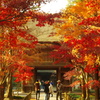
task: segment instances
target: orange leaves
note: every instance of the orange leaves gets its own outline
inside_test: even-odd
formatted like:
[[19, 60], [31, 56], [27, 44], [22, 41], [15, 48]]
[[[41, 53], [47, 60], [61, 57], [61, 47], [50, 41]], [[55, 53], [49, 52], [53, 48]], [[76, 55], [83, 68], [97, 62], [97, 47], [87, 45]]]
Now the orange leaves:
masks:
[[[63, 22], [60, 22], [55, 25], [56, 31], [57, 29], [57, 34], [62, 36], [64, 39], [64, 43], [65, 44], [61, 43], [61, 47], [57, 48], [55, 48], [55, 51], [53, 57], [55, 57], [57, 61], [61, 62], [63, 61], [68, 62], [68, 65], [64, 66], [64, 68], [68, 68], [71, 70], [64, 74], [64, 79], [66, 80], [70, 80], [71, 78], [77, 80], [75, 79], [79, 80], [74, 82], [70, 86], [72, 87], [78, 84], [80, 84], [81, 81], [80, 80], [85, 81], [83, 82], [87, 85], [84, 86], [88, 88], [93, 87], [100, 87], [100, 83], [97, 78], [97, 80], [92, 80], [95, 76], [93, 75], [98, 74], [100, 75], [100, 72], [98, 71], [100, 67], [100, 27], [100, 0], [81, 0], [78, 2], [74, 5], [74, 4], [66, 8], [66, 9], [60, 17]], [[91, 76], [93, 77], [91, 79], [90, 75]], [[78, 68], [77, 69], [77, 70], [74, 69]], [[67, 59], [64, 58], [66, 57]], [[88, 76], [89, 74], [90, 76]], [[88, 77], [90, 78], [87, 78]]]
[[97, 58], [96, 55], [92, 54], [88, 54], [90, 55], [85, 55], [84, 60], [85, 61], [87, 62], [87, 65], [93, 66], [96, 61]]
[[74, 14], [76, 14], [82, 17], [87, 17], [88, 16], [87, 9], [85, 2], [79, 2], [77, 3], [73, 6], [70, 8], [70, 11]]
[[77, 80], [79, 81], [74, 81], [73, 83], [68, 86], [73, 87], [81, 83], [81, 81]]
[[[98, 7], [100, 6], [100, 2], [99, 0], [93, 1], [95, 0], [89, 0], [87, 1], [81, 1], [77, 2], [74, 6], [74, 4], [71, 6], [67, 7], [63, 14], [61, 15], [61, 19], [65, 22], [63, 23], [59, 23], [57, 29], [59, 35], [72, 35], [76, 37], [79, 37], [77, 36], [85, 34], [84, 29], [88, 29], [92, 28], [92, 26], [100, 27], [98, 26], [100, 26], [99, 22], [100, 24], [100, 20], [99, 16], [100, 18], [99, 14], [100, 10]], [[90, 6], [90, 5], [94, 5], [95, 6]]]
[[65, 80], [70, 80], [72, 77], [78, 79], [78, 76], [80, 76], [80, 72], [76, 70], [78, 69], [75, 68], [65, 73], [63, 76]]
[[100, 81], [95, 80], [92, 80], [88, 81], [86, 85], [83, 87], [92, 88], [100, 88]]
[[72, 71], [69, 71], [64, 74], [64, 79], [66, 80], [70, 80], [75, 74], [76, 76], [76, 71], [74, 70], [70, 70]]

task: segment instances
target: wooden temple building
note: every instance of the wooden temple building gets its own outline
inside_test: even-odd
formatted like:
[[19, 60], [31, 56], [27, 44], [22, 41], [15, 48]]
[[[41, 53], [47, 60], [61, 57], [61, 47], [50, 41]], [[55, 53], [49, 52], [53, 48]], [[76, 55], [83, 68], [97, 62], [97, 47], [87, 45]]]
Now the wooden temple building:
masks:
[[59, 43], [57, 42], [39, 42], [35, 49], [36, 50], [32, 50], [35, 52], [30, 51], [29, 53], [28, 51], [28, 55], [32, 56], [33, 54], [35, 57], [33, 62], [28, 65], [31, 66], [35, 69], [33, 71], [34, 75], [31, 81], [27, 84], [23, 86], [24, 93], [25, 92], [35, 91], [34, 90], [34, 83], [38, 78], [41, 82], [44, 81], [48, 80], [54, 82], [55, 92], [56, 90], [56, 86], [57, 80], [61, 80], [61, 82], [65, 85], [64, 89], [62, 90], [67, 91], [68, 91], [72, 88], [66, 87], [67, 86], [70, 84], [70, 81], [64, 80], [64, 76], [63, 78], [64, 73], [68, 71], [69, 70], [68, 68], [64, 68], [64, 64], [65, 66], [66, 64], [62, 62], [55, 64], [54, 63], [55, 59], [54, 58], [50, 58], [49, 55], [51, 51], [52, 51], [54, 50], [50, 47], [53, 45], [59, 45]]

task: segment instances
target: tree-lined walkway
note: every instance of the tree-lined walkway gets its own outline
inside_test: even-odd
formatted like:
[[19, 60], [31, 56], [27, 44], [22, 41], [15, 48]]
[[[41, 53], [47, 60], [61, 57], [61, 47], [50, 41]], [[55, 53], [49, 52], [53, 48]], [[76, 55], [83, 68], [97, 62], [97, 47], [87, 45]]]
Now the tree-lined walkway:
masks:
[[[15, 94], [13, 95], [15, 95], [23, 97], [25, 97], [30, 93], [25, 93], [19, 92], [18, 95], [17, 94], [17, 92], [15, 92]], [[42, 92], [40, 92], [40, 99], [38, 100], [44, 100], [45, 96], [45, 94], [42, 90]], [[36, 100], [36, 97], [35, 92], [32, 92], [31, 95], [31, 99], [29, 100]], [[56, 100], [56, 92], [55, 94], [54, 92], [53, 97], [50, 97], [50, 100]]]

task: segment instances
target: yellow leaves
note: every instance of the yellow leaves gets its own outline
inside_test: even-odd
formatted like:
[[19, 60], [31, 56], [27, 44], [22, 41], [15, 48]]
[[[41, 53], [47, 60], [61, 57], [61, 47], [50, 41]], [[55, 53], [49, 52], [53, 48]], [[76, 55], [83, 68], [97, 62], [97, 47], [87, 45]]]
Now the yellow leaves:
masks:
[[95, 63], [98, 64], [100, 64], [100, 56], [98, 56]]
[[86, 34], [84, 31], [85, 29], [96, 28], [89, 25], [88, 26], [84, 25], [79, 25], [79, 23], [83, 20], [91, 17], [96, 16], [99, 14], [100, 14], [100, 0], [93, 1], [91, 4], [91, 0], [87, 0], [85, 1], [83, 0], [82, 2], [82, 0], [78, 2], [74, 5], [74, 4], [68, 7], [64, 10], [62, 15], [61, 15], [60, 19], [64, 21], [63, 23], [57, 23], [55, 27], [58, 35], [63, 35], [61, 36], [68, 35], [66, 36], [71, 35], [77, 37], [80, 35]]
[[78, 49], [73, 49], [72, 52], [72, 54], [78, 56]]
[[72, 13], [71, 8], [73, 10], [73, 7], [68, 9], [70, 9], [69, 12], [67, 9], [64, 15], [63, 13], [61, 19], [65, 22], [57, 24], [56, 24], [55, 28], [57, 28], [57, 34], [60, 35], [71, 35], [76, 37], [83, 33], [83, 27], [78, 24], [80, 22], [81, 22], [82, 19], [78, 18], [79, 17], [76, 13], [76, 12], [73, 11], [73, 12]]
[[72, 39], [74, 37], [70, 36], [68, 36], [66, 37], [65, 35], [64, 42], [68, 42], [67, 41]]
[[61, 35], [71, 35], [76, 37], [83, 33], [83, 28], [82, 30], [81, 26], [76, 23], [74, 23], [73, 20], [72, 22], [70, 18], [67, 22], [68, 23], [65, 23], [61, 24], [59, 29], [57, 31], [58, 34]]
[[80, 2], [75, 5], [76, 6], [71, 7], [70, 11], [73, 13], [79, 14], [81, 16], [85, 16], [85, 13], [87, 16], [86, 10], [87, 10], [85, 5], [84, 2]]
[[66, 14], [64, 15], [68, 14], [71, 14], [75, 16], [79, 15], [83, 18], [87, 16], [88, 15], [87, 10], [87, 8], [86, 3], [81, 1], [82, 2], [77, 2], [77, 3], [67, 8], [66, 9], [64, 13]]
[[[83, 18], [87, 18], [94, 15], [99, 10], [98, 7], [97, 7], [98, 5], [94, 6], [94, 7], [92, 7], [93, 5], [90, 4], [89, 3], [88, 1], [86, 2], [85, 1], [82, 2], [83, 1], [79, 2], [78, 3], [70, 8], [70, 10], [73, 13], [80, 15], [81, 17], [83, 17]], [[89, 5], [91, 5], [90, 7]], [[89, 5], [88, 5], [89, 4]]]
[[85, 61], [87, 62], [87, 65], [94, 65], [96, 58], [96, 56], [91, 54], [87, 55], [85, 55], [84, 60]]

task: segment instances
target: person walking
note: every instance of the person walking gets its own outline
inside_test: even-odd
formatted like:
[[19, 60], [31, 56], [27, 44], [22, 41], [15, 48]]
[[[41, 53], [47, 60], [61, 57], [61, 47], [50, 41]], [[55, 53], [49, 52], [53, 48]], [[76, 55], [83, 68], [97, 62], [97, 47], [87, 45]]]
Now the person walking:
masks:
[[40, 96], [40, 84], [39, 80], [37, 80], [34, 85], [35, 85], [35, 90], [36, 96], [36, 100], [39, 100]]
[[62, 84], [60, 80], [58, 80], [57, 83], [57, 89], [56, 100], [58, 100], [59, 97], [60, 99], [61, 100], [62, 100]]
[[52, 82], [50, 82], [49, 91], [49, 92], [51, 96], [52, 97], [53, 97], [54, 89], [53, 91], [53, 86]]
[[45, 81], [44, 84], [44, 88], [45, 96], [45, 100], [49, 100], [50, 96], [49, 89], [49, 85], [50, 87], [49, 81]]

